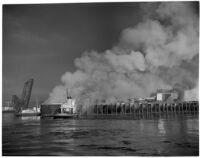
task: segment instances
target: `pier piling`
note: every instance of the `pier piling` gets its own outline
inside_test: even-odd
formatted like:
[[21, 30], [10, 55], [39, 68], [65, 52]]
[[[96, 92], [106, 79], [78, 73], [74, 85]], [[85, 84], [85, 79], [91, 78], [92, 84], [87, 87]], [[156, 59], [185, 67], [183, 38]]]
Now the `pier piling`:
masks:
[[142, 118], [143, 117], [155, 116], [159, 116], [165, 114], [170, 114], [168, 113], [175, 114], [193, 114], [198, 113], [199, 105], [200, 104], [196, 101], [192, 101], [194, 102], [176, 102], [172, 103], [162, 102], [154, 102], [130, 103], [118, 103], [120, 102], [113, 104], [115, 103], [109, 104], [96, 104], [94, 107], [94, 112], [97, 116], [104, 115], [113, 115], [113, 114], [117, 116], [118, 114], [122, 115], [133, 116], [133, 117], [138, 116]]

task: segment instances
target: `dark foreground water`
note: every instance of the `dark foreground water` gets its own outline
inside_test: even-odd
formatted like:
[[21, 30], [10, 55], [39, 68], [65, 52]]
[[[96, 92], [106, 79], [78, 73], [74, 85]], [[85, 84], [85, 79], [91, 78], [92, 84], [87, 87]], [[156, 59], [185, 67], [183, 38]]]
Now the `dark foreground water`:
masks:
[[69, 155], [80, 156], [78, 155], [94, 156], [121, 155], [125, 156], [156, 155], [184, 156], [199, 155], [199, 123], [198, 116], [177, 116], [173, 117], [152, 119], [132, 120], [82, 120], [61, 120], [41, 119], [38, 117], [32, 117], [16, 118], [11, 114], [3, 114], [2, 145], [3, 150], [2, 151], [3, 155]]

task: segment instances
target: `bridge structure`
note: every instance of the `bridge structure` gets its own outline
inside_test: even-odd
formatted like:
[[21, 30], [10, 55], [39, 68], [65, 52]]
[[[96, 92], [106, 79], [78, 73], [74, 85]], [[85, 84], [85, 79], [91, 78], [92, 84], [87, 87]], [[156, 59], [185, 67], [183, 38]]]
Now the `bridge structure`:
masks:
[[30, 78], [32, 79], [30, 79], [24, 83], [24, 87], [22, 93], [21, 98], [18, 98], [17, 95], [12, 95], [12, 104], [16, 111], [17, 112], [18, 112], [24, 109], [27, 109], [30, 101], [31, 94], [34, 81], [34, 79]]

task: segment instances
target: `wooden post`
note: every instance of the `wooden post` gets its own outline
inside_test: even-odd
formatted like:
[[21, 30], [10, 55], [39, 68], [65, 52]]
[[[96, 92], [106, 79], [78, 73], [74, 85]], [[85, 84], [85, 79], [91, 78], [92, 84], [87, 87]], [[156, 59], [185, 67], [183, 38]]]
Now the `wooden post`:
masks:
[[162, 103], [162, 111], [164, 114], [165, 110], [165, 103]]
[[175, 114], [176, 112], [176, 104], [174, 102], [173, 107], [174, 105], [174, 109], [173, 110]]
[[108, 109], [109, 105], [106, 105], [107, 109], [106, 107], [107, 112], [106, 110], [108, 116]]
[[189, 103], [189, 108], [188, 106], [189, 109], [190, 114], [191, 112], [191, 107], [192, 103], [193, 102]]
[[155, 111], [157, 114], [158, 110], [158, 104], [156, 102], [155, 107]]
[[162, 114], [163, 110], [163, 104], [160, 104], [160, 111]]
[[192, 103], [191, 106], [191, 112], [193, 112], [194, 107], [194, 103]]
[[195, 109], [195, 104], [193, 103], [192, 110], [194, 113]]
[[172, 107], [172, 103], [170, 103], [170, 112], [174, 111], [173, 110]]
[[185, 103], [185, 111], [187, 114], [187, 103]]
[[168, 103], [166, 104], [167, 112], [168, 114]]
[[191, 104], [193, 103], [188, 103], [188, 108], [189, 114], [191, 111]]
[[115, 105], [115, 113], [117, 116], [117, 102]]
[[184, 111], [183, 107], [183, 103], [181, 103], [181, 107], [182, 111], [181, 109], [182, 113]]
[[140, 116], [140, 103], [139, 105], [138, 112]]
[[186, 113], [188, 113], [188, 102], [186, 102]]
[[191, 105], [193, 104], [192, 101], [189, 105], [189, 111], [191, 114]]
[[150, 112], [150, 104], [148, 102], [147, 106], [148, 104], [147, 108], [148, 106], [148, 115]]
[[165, 107], [165, 103], [163, 103], [163, 110], [164, 114], [166, 111]]
[[188, 103], [186, 101], [186, 113], [188, 113]]
[[176, 111], [176, 103], [174, 103], [174, 111], [176, 114], [177, 109]]
[[114, 104], [112, 102], [111, 107], [111, 111], [110, 109], [111, 112], [111, 116], [114, 112]]
[[180, 110], [182, 114], [183, 108], [182, 102], [181, 101], [180, 106]]
[[96, 110], [97, 114], [96, 112], [97, 116], [99, 113], [98, 104], [96, 105], [97, 111]]
[[142, 102], [141, 107], [142, 113], [142, 115], [144, 111], [144, 107]]
[[151, 110], [151, 104], [148, 104], [148, 111], [150, 114]]

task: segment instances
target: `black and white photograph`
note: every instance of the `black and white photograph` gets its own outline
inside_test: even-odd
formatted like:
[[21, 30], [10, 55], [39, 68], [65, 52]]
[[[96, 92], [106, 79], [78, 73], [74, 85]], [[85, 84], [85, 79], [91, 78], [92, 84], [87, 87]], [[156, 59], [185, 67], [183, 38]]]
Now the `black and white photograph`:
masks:
[[144, 156], [199, 156], [199, 1], [150, 1], [108, 2], [104, 1], [98, 2], [75, 2], [58, 3], [53, 3], [2, 3], [2, 10], [2, 156]]

